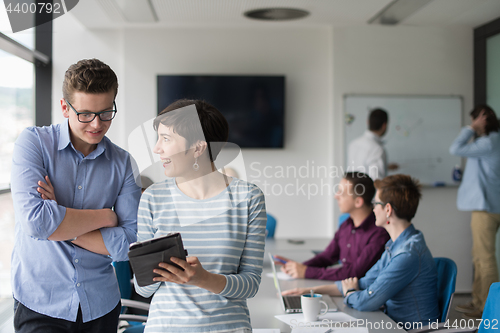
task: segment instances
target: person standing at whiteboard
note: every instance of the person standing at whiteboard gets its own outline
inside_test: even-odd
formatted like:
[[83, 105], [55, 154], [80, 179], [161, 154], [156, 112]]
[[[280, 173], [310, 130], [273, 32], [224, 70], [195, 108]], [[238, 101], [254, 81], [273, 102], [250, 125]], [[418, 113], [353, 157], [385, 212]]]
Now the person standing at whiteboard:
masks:
[[366, 173], [374, 180], [384, 178], [387, 174], [387, 170], [396, 170], [399, 166], [396, 164], [387, 164], [387, 155], [381, 139], [387, 131], [388, 121], [388, 113], [382, 109], [378, 108], [371, 111], [368, 120], [368, 128], [361, 137], [357, 138], [350, 143], [348, 149], [348, 159], [347, 163], [349, 171], [357, 171]]
[[500, 225], [500, 137], [499, 133], [500, 125], [495, 113], [488, 105], [478, 105], [471, 111], [472, 122], [470, 126], [464, 127], [449, 149], [451, 154], [468, 158], [464, 172], [463, 179], [458, 191], [457, 202], [458, 209], [462, 211], [472, 211], [471, 221], [472, 241], [472, 253], [474, 268], [474, 276], [472, 288], [472, 300], [471, 304], [457, 305], [456, 310], [464, 313], [463, 316], [468, 319], [480, 318], [483, 310], [491, 283], [499, 282], [499, 278], [495, 250], [496, 235]]

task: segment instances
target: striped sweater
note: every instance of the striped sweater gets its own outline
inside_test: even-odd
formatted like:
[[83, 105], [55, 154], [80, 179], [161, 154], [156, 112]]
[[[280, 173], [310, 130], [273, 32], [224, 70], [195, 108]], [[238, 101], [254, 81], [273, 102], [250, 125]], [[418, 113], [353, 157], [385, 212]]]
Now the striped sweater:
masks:
[[135, 288], [140, 295], [148, 297], [154, 294], [146, 326], [145, 333], [162, 332], [227, 332], [245, 329], [251, 329], [249, 312], [246, 301], [257, 293], [260, 284], [265, 241], [266, 217], [264, 195], [257, 186], [234, 178], [228, 188], [215, 197], [203, 200], [197, 200], [187, 196], [179, 190], [173, 178], [153, 185], [146, 190], [141, 199], [138, 214], [138, 241], [165, 235], [170, 232], [180, 232], [185, 246], [190, 256], [197, 256], [203, 266], [208, 272], [225, 275], [227, 284], [220, 294], [215, 294], [199, 287], [172, 283], [158, 283], [141, 288], [135, 282]]

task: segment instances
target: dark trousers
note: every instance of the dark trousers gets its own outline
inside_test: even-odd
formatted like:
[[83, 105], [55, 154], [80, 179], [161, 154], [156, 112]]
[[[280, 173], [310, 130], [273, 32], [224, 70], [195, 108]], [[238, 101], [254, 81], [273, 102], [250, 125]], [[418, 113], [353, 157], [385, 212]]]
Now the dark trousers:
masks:
[[79, 308], [76, 322], [69, 321], [48, 316], [33, 311], [26, 307], [15, 299], [14, 310], [14, 328], [16, 333], [112, 333], [117, 332], [118, 324], [118, 319], [121, 308], [121, 302], [109, 313], [101, 317], [83, 324], [81, 309]]

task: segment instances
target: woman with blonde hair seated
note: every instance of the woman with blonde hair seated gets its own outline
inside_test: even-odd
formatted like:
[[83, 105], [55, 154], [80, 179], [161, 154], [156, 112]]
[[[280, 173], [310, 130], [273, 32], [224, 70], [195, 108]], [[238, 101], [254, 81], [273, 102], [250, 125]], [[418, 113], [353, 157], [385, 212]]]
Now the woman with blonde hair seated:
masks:
[[[381, 180], [376, 180], [374, 184], [377, 190], [373, 203], [377, 226], [386, 229], [391, 238], [386, 245], [386, 249], [381, 258], [361, 279], [350, 278], [327, 285], [312, 288], [315, 292], [338, 296], [345, 295], [344, 304], [360, 311], [375, 311], [382, 307], [389, 317], [404, 327], [407, 323], [413, 325], [420, 322], [424, 325], [436, 320], [440, 315], [437, 296], [437, 272], [433, 258], [425, 242], [423, 234], [414, 227], [411, 221], [415, 215], [421, 197], [420, 186], [417, 181], [406, 175], [399, 174], [387, 177]], [[309, 292], [311, 288], [301, 288], [287, 291], [283, 294], [303, 294]]]

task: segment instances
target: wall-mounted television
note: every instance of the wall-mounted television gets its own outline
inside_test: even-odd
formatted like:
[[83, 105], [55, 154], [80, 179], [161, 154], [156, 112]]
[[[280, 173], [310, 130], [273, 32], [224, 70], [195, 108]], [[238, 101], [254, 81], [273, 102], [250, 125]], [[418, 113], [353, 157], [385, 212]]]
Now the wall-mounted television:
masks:
[[279, 76], [207, 75], [157, 75], [157, 83], [158, 113], [171, 103], [182, 98], [205, 100], [216, 107], [226, 118], [229, 124], [229, 141], [238, 145], [242, 148], [282, 148], [284, 144], [285, 85], [285, 76]]

